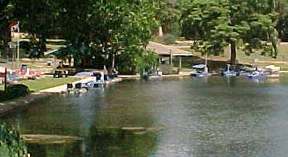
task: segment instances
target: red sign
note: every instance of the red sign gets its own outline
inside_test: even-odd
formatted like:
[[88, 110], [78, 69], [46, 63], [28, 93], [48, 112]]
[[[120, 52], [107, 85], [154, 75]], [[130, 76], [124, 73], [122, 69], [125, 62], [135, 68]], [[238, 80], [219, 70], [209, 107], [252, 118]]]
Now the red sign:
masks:
[[19, 21], [11, 21], [9, 26], [11, 30], [11, 32], [19, 32]]

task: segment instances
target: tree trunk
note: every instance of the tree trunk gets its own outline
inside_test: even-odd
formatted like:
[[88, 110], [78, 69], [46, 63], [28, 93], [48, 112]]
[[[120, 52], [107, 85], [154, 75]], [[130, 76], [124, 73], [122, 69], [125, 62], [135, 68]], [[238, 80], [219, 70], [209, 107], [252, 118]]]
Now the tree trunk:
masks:
[[236, 43], [237, 42], [233, 41], [229, 44], [231, 44], [231, 50], [230, 54], [231, 52], [230, 57], [230, 64], [232, 65], [236, 65], [237, 53]]
[[113, 71], [115, 68], [115, 54], [112, 54], [112, 64], [111, 67]]
[[9, 44], [8, 46], [8, 42], [5, 38], [3, 44], [4, 42], [4, 51], [3, 58], [5, 58], [8, 62], [9, 58], [9, 53], [10, 55], [9, 51], [10, 52]]
[[8, 25], [4, 27], [4, 31], [3, 38], [4, 38], [3, 42], [4, 46], [3, 44], [4, 49], [4, 53], [3, 57], [5, 57], [8, 61], [9, 59], [9, 55], [11, 55], [11, 51], [9, 45], [10, 40], [11, 42], [11, 37], [10, 30], [8, 26]]

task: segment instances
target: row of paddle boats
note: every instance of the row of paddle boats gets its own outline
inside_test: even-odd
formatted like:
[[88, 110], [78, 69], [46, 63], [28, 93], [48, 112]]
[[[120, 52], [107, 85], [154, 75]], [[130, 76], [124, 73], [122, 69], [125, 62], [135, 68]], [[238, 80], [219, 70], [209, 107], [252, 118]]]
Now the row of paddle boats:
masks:
[[[280, 77], [280, 67], [275, 67], [274, 65], [266, 66], [266, 67], [262, 69], [257, 68], [250, 68], [246, 67], [242, 68], [237, 68], [228, 64], [225, 69], [222, 69], [220, 73], [222, 77], [236, 77], [240, 76], [245, 77], [249, 79], [257, 79], [262, 80], [268, 78], [276, 78]], [[202, 78], [203, 77], [208, 77], [214, 74], [209, 73], [208, 66], [205, 64], [198, 64], [200, 65], [195, 65], [193, 66], [194, 72], [191, 73], [191, 76], [194, 77]]]

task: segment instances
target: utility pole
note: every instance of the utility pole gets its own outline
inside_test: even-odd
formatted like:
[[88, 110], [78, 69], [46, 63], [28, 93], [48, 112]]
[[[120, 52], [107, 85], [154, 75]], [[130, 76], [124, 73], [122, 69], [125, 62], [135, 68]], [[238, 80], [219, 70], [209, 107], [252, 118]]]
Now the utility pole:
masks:
[[16, 59], [16, 65], [17, 63], [16, 67], [17, 66], [19, 65], [20, 57], [20, 35], [21, 37], [20, 32], [20, 22], [18, 21], [16, 22], [15, 20], [12, 24], [11, 22], [10, 29], [12, 41], [13, 42], [15, 43], [16, 53], [17, 54], [13, 55], [13, 60], [15, 61]]
[[17, 28], [18, 32], [18, 35], [19, 37], [17, 37], [17, 66], [19, 66], [20, 60], [20, 40], [19, 42], [20, 39], [20, 25], [18, 20], [18, 30]]

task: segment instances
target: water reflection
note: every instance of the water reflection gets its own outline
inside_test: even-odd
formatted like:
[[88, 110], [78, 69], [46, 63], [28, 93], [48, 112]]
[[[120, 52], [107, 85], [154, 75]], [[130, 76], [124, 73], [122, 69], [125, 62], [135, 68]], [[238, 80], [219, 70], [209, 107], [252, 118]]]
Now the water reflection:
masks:
[[79, 154], [82, 154], [81, 148], [78, 146], [81, 144], [77, 143], [73, 143], [75, 144], [63, 145], [59, 145], [55, 144], [51, 145], [44, 145], [38, 144], [28, 145], [28, 149], [31, 156], [36, 157], [71, 157], [76, 155], [74, 154], [78, 154], [79, 157], [81, 157], [83, 156]]
[[[55, 97], [46, 99], [34, 105], [25, 111], [9, 117], [4, 120], [20, 127], [21, 133], [32, 134], [52, 134], [77, 136], [82, 137], [82, 141], [71, 144], [59, 145], [30, 145], [29, 149], [33, 156], [50, 157], [54, 156], [61, 157], [93, 157], [97, 156], [138, 157], [231, 157], [253, 156], [258, 157], [286, 157], [288, 141], [288, 108], [287, 104], [288, 82], [286, 78], [282, 79], [277, 83], [266, 82], [256, 83], [252, 81], [236, 78], [224, 79], [220, 77], [213, 77], [205, 80], [199, 79], [192, 79], [177, 81], [140, 81], [124, 82], [108, 88], [104, 91], [92, 91], [80, 97]], [[134, 127], [155, 128], [150, 131], [132, 133], [123, 131], [122, 127]]]

